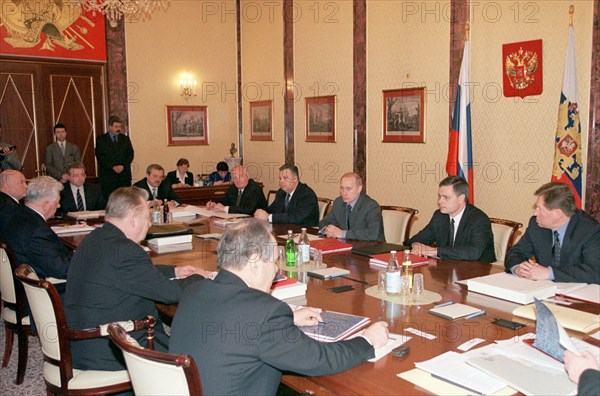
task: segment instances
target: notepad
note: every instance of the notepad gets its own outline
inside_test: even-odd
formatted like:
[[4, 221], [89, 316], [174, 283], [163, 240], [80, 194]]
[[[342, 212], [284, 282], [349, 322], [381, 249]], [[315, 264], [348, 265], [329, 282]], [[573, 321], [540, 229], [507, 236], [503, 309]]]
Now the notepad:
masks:
[[321, 315], [323, 322], [313, 326], [299, 326], [300, 330], [304, 332], [308, 336], [318, 341], [325, 342], [333, 342], [344, 339], [369, 323], [370, 319], [366, 317], [330, 311], [323, 311]]
[[485, 311], [478, 308], [458, 303], [446, 305], [439, 307], [435, 307], [428, 311], [430, 313], [437, 316], [450, 320], [454, 320], [461, 317], [478, 316], [485, 313]]
[[348, 270], [336, 267], [331, 267], [323, 269], [309, 271], [306, 273], [310, 276], [322, 279], [330, 279], [344, 276], [350, 274], [350, 271]]

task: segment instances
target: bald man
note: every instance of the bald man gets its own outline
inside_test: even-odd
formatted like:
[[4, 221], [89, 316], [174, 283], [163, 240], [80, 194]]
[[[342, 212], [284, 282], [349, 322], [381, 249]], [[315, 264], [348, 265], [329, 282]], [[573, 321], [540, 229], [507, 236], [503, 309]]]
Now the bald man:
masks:
[[261, 209], [266, 210], [267, 204], [263, 191], [254, 180], [249, 178], [246, 167], [240, 166], [235, 166], [231, 171], [231, 175], [233, 183], [229, 187], [224, 197], [217, 203], [209, 202], [206, 207], [210, 210], [219, 210], [228, 213], [236, 213], [253, 215], [257, 209]]
[[0, 173], [0, 214], [7, 208], [15, 208], [20, 207], [19, 200], [26, 196], [27, 188], [26, 179], [22, 173], [16, 170], [7, 170]]

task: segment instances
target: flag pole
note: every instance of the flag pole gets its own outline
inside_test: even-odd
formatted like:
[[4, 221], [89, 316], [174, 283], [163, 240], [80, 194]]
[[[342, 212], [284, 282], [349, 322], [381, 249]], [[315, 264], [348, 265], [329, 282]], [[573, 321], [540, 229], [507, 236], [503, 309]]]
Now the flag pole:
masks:
[[572, 27], [573, 27], [573, 19], [574, 9], [574, 5], [570, 5], [569, 8], [569, 26]]

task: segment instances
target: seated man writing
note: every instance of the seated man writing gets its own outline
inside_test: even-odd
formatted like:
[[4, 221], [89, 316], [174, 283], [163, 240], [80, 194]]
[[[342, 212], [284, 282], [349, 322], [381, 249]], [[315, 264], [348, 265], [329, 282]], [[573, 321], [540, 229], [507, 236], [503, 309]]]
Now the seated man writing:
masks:
[[312, 325], [321, 320], [319, 310], [304, 308], [293, 311], [289, 305], [267, 294], [277, 270], [277, 245], [268, 223], [252, 219], [243, 223], [227, 228], [218, 245], [217, 262], [220, 270], [214, 281], [202, 281], [186, 290], [174, 318], [169, 349], [171, 353], [190, 354], [197, 364], [204, 394], [213, 395], [275, 395], [277, 390], [283, 370], [313, 376], [334, 374], [348, 369], [374, 356], [374, 349], [386, 345], [388, 334], [386, 322], [377, 322], [366, 329], [361, 337], [333, 343], [321, 343], [306, 336], [296, 325]]

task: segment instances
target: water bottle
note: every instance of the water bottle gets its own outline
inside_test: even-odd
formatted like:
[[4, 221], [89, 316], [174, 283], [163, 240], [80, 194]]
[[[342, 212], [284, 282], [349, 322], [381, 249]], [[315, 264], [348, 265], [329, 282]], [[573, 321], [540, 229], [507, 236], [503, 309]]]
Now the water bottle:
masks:
[[164, 200], [163, 211], [163, 222], [164, 224], [168, 224], [169, 222], [169, 207], [167, 199]]
[[299, 252], [301, 256], [301, 262], [305, 264], [309, 263], [310, 261], [310, 242], [307, 233], [306, 228], [301, 228], [302, 232], [299, 240], [298, 247]]
[[394, 296], [399, 295], [401, 290], [401, 274], [396, 255], [396, 251], [391, 251], [390, 254], [391, 254], [386, 271], [386, 284], [385, 288], [386, 294]]
[[293, 236], [292, 230], [288, 230], [288, 237], [286, 243], [286, 265], [289, 266], [295, 266], [295, 262], [296, 260], [295, 256], [296, 252], [295, 253], [296, 248]]
[[404, 252], [402, 264], [402, 276], [405, 278], [409, 278], [404, 282], [408, 285], [409, 289], [408, 292], [412, 291], [413, 281], [413, 269], [411, 260], [410, 255], [410, 250], [406, 249], [408, 250], [404, 250]]

